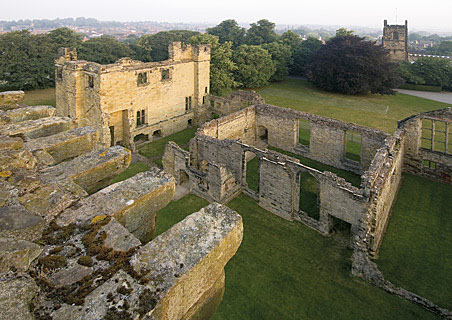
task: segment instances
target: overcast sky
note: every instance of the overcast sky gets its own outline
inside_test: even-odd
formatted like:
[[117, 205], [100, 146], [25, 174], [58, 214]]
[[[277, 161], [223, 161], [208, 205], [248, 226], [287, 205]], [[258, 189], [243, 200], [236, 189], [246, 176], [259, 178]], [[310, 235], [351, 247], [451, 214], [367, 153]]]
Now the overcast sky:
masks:
[[148, 20], [164, 22], [199, 22], [218, 23], [226, 19], [233, 18], [240, 22], [253, 22], [262, 18], [266, 18], [278, 24], [357, 25], [375, 27], [381, 27], [384, 19], [388, 19], [390, 23], [394, 23], [396, 19], [396, 9], [398, 9], [398, 22], [402, 23], [407, 18], [411, 29], [422, 29], [452, 31], [452, 0], [419, 1], [411, 0], [376, 0], [372, 1], [360, 0], [325, 0], [321, 1], [285, 0], [266, 1], [262, 0], [209, 0], [97, 0], [58, 1], [54, 0], [0, 0], [0, 20], [6, 20], [78, 17], [82, 16], [95, 18], [101, 20], [130, 21]]

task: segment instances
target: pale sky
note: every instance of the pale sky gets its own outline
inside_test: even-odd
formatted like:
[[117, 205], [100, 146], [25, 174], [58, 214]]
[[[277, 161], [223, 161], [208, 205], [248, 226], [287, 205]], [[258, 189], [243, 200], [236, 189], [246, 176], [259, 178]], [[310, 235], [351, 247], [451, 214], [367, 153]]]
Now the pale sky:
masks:
[[312, 24], [348, 26], [353, 25], [374, 27], [381, 28], [385, 18], [391, 23], [396, 23], [396, 8], [398, 13], [398, 22], [402, 23], [406, 18], [409, 22], [409, 29], [435, 30], [452, 32], [452, 0], [419, 1], [411, 0], [376, 0], [372, 1], [360, 0], [326, 0], [322, 1], [282, 0], [271, 1], [259, 0], [223, 0], [219, 1], [193, 0], [81, 0], [74, 1], [53, 0], [0, 0], [0, 20], [6, 20], [78, 17], [89, 17], [101, 20], [130, 21], [189, 22], [205, 22], [217, 24], [223, 20], [232, 18], [240, 22], [254, 22], [262, 18], [268, 19], [278, 24]]

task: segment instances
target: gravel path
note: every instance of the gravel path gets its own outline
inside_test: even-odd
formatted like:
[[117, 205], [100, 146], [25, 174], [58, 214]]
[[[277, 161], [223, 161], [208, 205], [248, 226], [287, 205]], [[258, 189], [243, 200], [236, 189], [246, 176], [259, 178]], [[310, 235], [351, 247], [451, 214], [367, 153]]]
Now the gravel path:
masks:
[[405, 94], [415, 96], [432, 100], [445, 103], [452, 104], [452, 92], [433, 92], [419, 91], [400, 89], [396, 89], [396, 91]]

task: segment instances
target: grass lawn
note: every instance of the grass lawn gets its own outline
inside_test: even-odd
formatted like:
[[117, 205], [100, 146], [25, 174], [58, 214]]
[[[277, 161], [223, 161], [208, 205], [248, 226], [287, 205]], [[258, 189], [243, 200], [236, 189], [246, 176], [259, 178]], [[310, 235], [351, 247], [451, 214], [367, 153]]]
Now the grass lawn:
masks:
[[190, 194], [176, 201], [171, 201], [166, 207], [162, 209], [157, 213], [157, 217], [156, 232], [155, 236], [157, 236], [169, 229], [175, 224], [183, 220], [187, 216], [193, 213], [198, 211], [209, 204], [209, 202], [192, 194]]
[[[350, 271], [350, 261], [351, 251], [332, 238], [323, 236], [300, 223], [287, 221], [272, 214], [257, 205], [255, 201], [245, 195], [241, 195], [227, 205], [243, 216], [244, 228], [244, 239], [237, 253], [226, 266], [226, 291], [222, 302], [213, 319], [248, 319], [366, 319], [434, 319], [433, 315], [408, 302], [388, 294], [365, 282], [351, 276]], [[171, 203], [165, 208], [159, 211], [157, 217], [157, 234], [160, 234], [191, 213], [207, 205], [206, 201], [191, 194], [179, 200]]]
[[381, 129], [387, 132], [391, 133], [396, 129], [397, 121], [405, 118], [413, 114], [447, 107], [452, 105], [398, 93], [392, 96], [370, 95], [372, 94], [352, 96], [325, 92], [315, 88], [307, 80], [291, 79], [287, 80], [260, 88], [253, 89], [263, 97], [267, 103], [292, 109], [316, 114], [362, 125]]
[[404, 177], [380, 251], [380, 257], [376, 262], [387, 279], [404, 288], [429, 299], [435, 303], [450, 310], [452, 309], [452, 192], [452, 186], [431, 181], [427, 179], [404, 173]]
[[194, 137], [198, 127], [191, 127], [176, 133], [160, 139], [147, 144], [139, 148], [139, 154], [140, 154], [149, 158], [158, 158], [152, 161], [162, 168], [161, 158], [164, 152], [166, 143], [170, 141], [173, 141], [180, 146], [186, 150], [188, 150], [188, 146], [182, 146], [188, 144], [189, 140]]
[[140, 172], [143, 172], [149, 170], [149, 166], [147, 164], [140, 162], [136, 162], [138, 163], [131, 163], [127, 169], [115, 177], [113, 178], [112, 183], [116, 183], [127, 179], [133, 176], [134, 176]]
[[32, 106], [39, 105], [50, 105], [56, 107], [55, 88], [45, 88], [47, 89], [42, 89], [27, 91], [25, 91], [25, 97], [23, 103], [26, 105]]

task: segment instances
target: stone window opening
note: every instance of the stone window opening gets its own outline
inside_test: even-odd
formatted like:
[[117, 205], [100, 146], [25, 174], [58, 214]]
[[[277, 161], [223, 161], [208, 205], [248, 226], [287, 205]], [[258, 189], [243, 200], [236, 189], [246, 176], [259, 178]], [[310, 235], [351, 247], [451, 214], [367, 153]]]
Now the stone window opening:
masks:
[[356, 162], [361, 162], [361, 134], [357, 132], [351, 131], [346, 131], [345, 136], [345, 159], [350, 160]]
[[149, 136], [146, 134], [139, 134], [134, 137], [134, 142], [142, 142], [149, 141]]
[[448, 154], [452, 154], [452, 125], [449, 123], [444, 121], [429, 119], [422, 119], [421, 138], [421, 148], [432, 151]]
[[299, 197], [299, 210], [305, 213], [310, 217], [318, 221], [320, 217], [319, 194], [320, 196], [320, 185], [316, 178], [313, 175], [306, 171], [307, 172], [300, 172], [298, 175], [299, 188], [300, 192]]
[[185, 110], [187, 111], [192, 109], [192, 97], [190, 96], [188, 97], [186, 97], [185, 100]]
[[249, 189], [257, 193], [259, 192], [259, 169], [260, 163], [259, 159], [256, 154], [250, 151], [246, 151], [244, 154], [243, 163], [243, 170], [245, 175], [245, 179], [246, 185]]
[[146, 124], [145, 115], [146, 117], [145, 111], [144, 109], [142, 110], [137, 111], [137, 116], [136, 123], [137, 127], [142, 125]]
[[299, 135], [298, 140], [299, 144], [303, 145], [304, 146], [309, 147], [310, 145], [311, 126], [309, 121], [301, 119], [299, 121]]
[[170, 79], [170, 70], [168, 69], [164, 69], [162, 70], [161, 71], [161, 79], [162, 81]]
[[146, 84], [148, 83], [147, 72], [142, 72], [138, 73], [137, 81], [137, 85], [141, 85]]
[[208, 94], [208, 87], [205, 87], [205, 94]]
[[90, 88], [94, 88], [94, 76], [90, 75], [88, 75], [88, 87]]
[[157, 138], [163, 137], [162, 136], [161, 130], [157, 130], [155, 131], [154, 131], [152, 136], [153, 136], [154, 139]]
[[258, 129], [258, 136], [260, 140], [266, 143], [268, 143], [268, 130], [267, 128], [263, 126], [259, 126]]
[[190, 128], [193, 124], [193, 123], [192, 119], [188, 119], [187, 123]]
[[394, 33], [393, 31], [393, 40], [399, 40], [399, 34], [396, 30]]
[[428, 160], [424, 160], [423, 165], [424, 168], [428, 168], [434, 170], [436, 169], [436, 163], [432, 161]]

